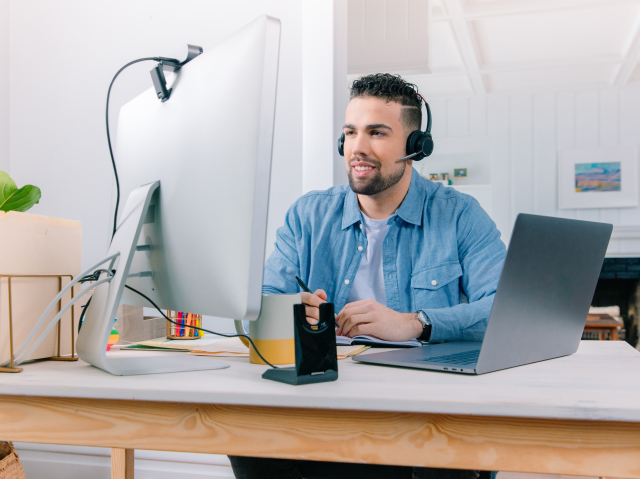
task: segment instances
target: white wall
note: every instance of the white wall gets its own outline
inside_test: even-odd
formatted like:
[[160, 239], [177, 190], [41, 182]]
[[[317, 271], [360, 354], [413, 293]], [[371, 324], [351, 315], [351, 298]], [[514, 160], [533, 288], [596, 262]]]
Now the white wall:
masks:
[[302, 187], [303, 193], [313, 190], [326, 189], [336, 184], [347, 183], [347, 178], [343, 158], [337, 152], [337, 138], [341, 135], [348, 99], [348, 89], [345, 83], [347, 76], [347, 0], [304, 0], [303, 5], [303, 74], [304, 78], [303, 95], [303, 176]]
[[9, 83], [10, 35], [9, 10], [10, 4], [9, 0], [0, 0], [0, 171], [10, 172], [10, 160], [9, 135], [10, 130], [9, 123], [10, 119], [9, 112]]
[[[282, 30], [270, 205], [267, 252], [272, 252], [276, 229], [282, 222], [287, 208], [301, 194], [302, 166], [300, 161], [302, 149], [302, 52], [301, 3], [294, 0], [284, 0], [228, 2], [223, 0], [143, 1], [112, 0], [108, 2], [25, 0], [12, 0], [11, 5], [10, 53], [11, 123], [11, 172], [18, 185], [30, 183], [42, 188], [42, 201], [32, 209], [32, 213], [81, 220], [83, 228], [83, 266], [99, 260], [106, 253], [110, 220], [109, 215], [113, 178], [105, 135], [104, 108], [108, 85], [116, 71], [128, 61], [145, 56], [166, 55], [173, 46], [188, 42], [208, 48], [263, 13], [282, 19]], [[117, 112], [121, 105], [151, 86], [149, 72], [152, 63], [144, 63], [130, 68], [118, 78], [112, 94], [112, 132], [116, 131]]]
[[[430, 104], [434, 117], [433, 129], [436, 155], [441, 147], [452, 153], [457, 143], [462, 149], [483, 151], [486, 143], [490, 156], [490, 172], [493, 196], [492, 217], [508, 242], [517, 213], [529, 213], [612, 223], [621, 229], [640, 226], [640, 208], [613, 208], [570, 210], [559, 210], [557, 199], [557, 151], [562, 148], [579, 147], [609, 147], [633, 145], [640, 146], [640, 87], [631, 87], [622, 89], [590, 89], [573, 91], [545, 92], [477, 97], [430, 98]], [[640, 252], [640, 243], [636, 238], [620, 239], [614, 234], [609, 253]], [[470, 176], [468, 183], [474, 183], [474, 178]]]

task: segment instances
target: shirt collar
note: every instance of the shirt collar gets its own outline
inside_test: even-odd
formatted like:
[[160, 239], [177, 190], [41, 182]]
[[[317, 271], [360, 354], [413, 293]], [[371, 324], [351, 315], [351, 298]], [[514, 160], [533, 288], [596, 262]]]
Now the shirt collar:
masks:
[[[406, 222], [413, 224], [418, 226], [422, 224], [422, 214], [427, 194], [426, 189], [425, 182], [416, 170], [412, 168], [411, 184], [407, 194], [396, 214]], [[361, 220], [359, 205], [357, 199], [357, 195], [349, 188], [345, 196], [342, 223], [342, 229], [345, 229]]]

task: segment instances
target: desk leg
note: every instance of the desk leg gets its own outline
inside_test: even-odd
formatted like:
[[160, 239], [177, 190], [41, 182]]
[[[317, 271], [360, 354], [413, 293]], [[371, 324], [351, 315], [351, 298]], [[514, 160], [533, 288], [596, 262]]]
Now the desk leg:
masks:
[[134, 479], [134, 449], [112, 448], [111, 451], [111, 479]]

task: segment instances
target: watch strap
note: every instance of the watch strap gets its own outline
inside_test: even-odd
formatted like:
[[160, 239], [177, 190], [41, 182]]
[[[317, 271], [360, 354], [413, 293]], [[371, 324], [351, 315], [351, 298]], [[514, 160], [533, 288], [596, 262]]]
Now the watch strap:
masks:
[[432, 326], [427, 315], [422, 311], [418, 311], [418, 319], [423, 325], [423, 330], [421, 334], [417, 339], [422, 342], [428, 342], [430, 338], [432, 330]]

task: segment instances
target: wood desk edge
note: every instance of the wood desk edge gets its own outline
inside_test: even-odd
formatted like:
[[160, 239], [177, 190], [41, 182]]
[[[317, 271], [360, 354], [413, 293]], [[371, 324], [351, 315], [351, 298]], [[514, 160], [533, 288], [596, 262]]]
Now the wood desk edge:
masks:
[[344, 402], [339, 406], [327, 405], [323, 397], [291, 397], [280, 395], [261, 395], [259, 402], [243, 393], [216, 393], [214, 398], [211, 394], [192, 392], [187, 398], [179, 391], [162, 391], [164, 397], [160, 400], [156, 399], [157, 391], [136, 391], [133, 395], [130, 389], [109, 389], [104, 396], [98, 397], [94, 394], [83, 395], [79, 394], [69, 395], [69, 391], [64, 388], [49, 388], [47, 396], [40, 396], [37, 391], [33, 394], [25, 393], [29, 389], [24, 387], [17, 388], [3, 387], [0, 397], [7, 396], [42, 397], [93, 400], [107, 400], [164, 403], [207, 404], [249, 407], [294, 408], [353, 411], [379, 411], [404, 413], [457, 415], [472, 415], [513, 418], [602, 421], [640, 423], [640, 409], [612, 408], [599, 408], [595, 410], [589, 403], [583, 406], [571, 405], [548, 405], [515, 403], [485, 404], [444, 401], [426, 401], [408, 400], [400, 403], [396, 400], [392, 409], [385, 399], [370, 398], [366, 403], [360, 403], [350, 408], [348, 402]]
[[0, 396], [0, 438], [14, 441], [134, 449], [161, 450], [379, 464], [396, 464], [469, 469], [620, 477], [625, 478], [640, 477], [640, 424], [606, 421], [569, 420], [462, 415], [359, 411], [163, 402], [21, 396]]

